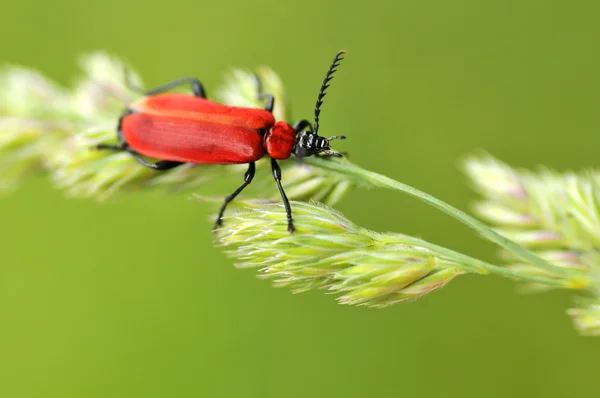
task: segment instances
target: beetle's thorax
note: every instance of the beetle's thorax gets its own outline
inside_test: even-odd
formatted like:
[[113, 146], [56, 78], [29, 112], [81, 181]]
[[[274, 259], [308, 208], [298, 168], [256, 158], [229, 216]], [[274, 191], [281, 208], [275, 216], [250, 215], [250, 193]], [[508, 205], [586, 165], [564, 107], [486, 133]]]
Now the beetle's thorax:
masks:
[[282, 121], [279, 121], [269, 128], [264, 136], [263, 142], [266, 152], [271, 158], [283, 160], [289, 158], [294, 148], [296, 139], [296, 132], [294, 128], [287, 123]]

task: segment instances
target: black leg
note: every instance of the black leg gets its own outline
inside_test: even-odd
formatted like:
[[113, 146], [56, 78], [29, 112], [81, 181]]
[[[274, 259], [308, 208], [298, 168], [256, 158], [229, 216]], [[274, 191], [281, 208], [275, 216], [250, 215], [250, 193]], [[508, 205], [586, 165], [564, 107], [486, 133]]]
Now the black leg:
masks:
[[294, 232], [295, 228], [293, 224], [291, 208], [289, 201], [285, 193], [281, 184], [281, 170], [278, 164], [275, 159], [271, 158], [271, 164], [274, 178], [277, 184], [279, 190], [287, 213], [288, 229], [289, 232], [292, 233]]
[[125, 151], [131, 154], [132, 157], [140, 164], [146, 167], [156, 170], [162, 171], [171, 169], [180, 165], [185, 163], [184, 162], [170, 161], [165, 160], [159, 161], [155, 163], [151, 163], [147, 161], [138, 153], [127, 145], [121, 130], [119, 128], [118, 134], [118, 138], [120, 143], [118, 145], [108, 144], [99, 144], [94, 147], [95, 149], [100, 150]]
[[91, 147], [98, 150], [107, 150], [118, 151], [122, 151], [126, 150], [125, 148], [119, 145], [103, 144], [99, 144], [94, 147]]
[[222, 218], [226, 208], [229, 203], [246, 187], [251, 183], [254, 177], [255, 173], [255, 162], [250, 163], [247, 171], [244, 177], [244, 183], [231, 194], [225, 198], [225, 200], [219, 212], [214, 228], [215, 229], [222, 225]]
[[206, 98], [206, 93], [203, 86], [198, 79], [189, 77], [185, 77], [173, 81], [152, 89], [146, 91], [145, 95], [153, 95], [168, 91], [178, 86], [186, 84], [191, 84], [194, 95], [202, 98]]
[[261, 99], [266, 99], [266, 101], [265, 110], [266, 110], [272, 113], [274, 106], [274, 99], [273, 95], [269, 94], [265, 94], [259, 93], [258, 98]]
[[180, 165], [185, 164], [182, 162], [170, 161], [162, 160], [164, 161], [159, 161], [155, 163], [151, 163], [147, 161], [139, 154], [130, 148], [123, 149], [130, 153], [135, 160], [140, 164], [146, 167], [159, 171], [163, 171], [171, 169]]
[[309, 121], [305, 120], [301, 120], [295, 123], [294, 123], [293, 127], [294, 129], [297, 133], [305, 129], [309, 129], [307, 130], [311, 132], [313, 131], [313, 127], [312, 125]]
[[127, 148], [128, 146], [127, 142], [124, 136], [122, 129], [122, 122], [125, 117], [134, 113], [129, 110], [128, 108], [120, 119], [119, 119], [117, 131], [117, 136], [119, 144], [122, 148]]
[[341, 157], [343, 156], [342, 153], [340, 153], [329, 151], [327, 151], [320, 154], [319, 153], [319, 157]]
[[128, 145], [125, 139], [121, 129], [121, 124], [124, 117], [132, 113], [128, 108], [120, 119], [119, 119], [117, 132], [117, 136], [119, 144], [118, 145], [110, 144], [99, 144], [92, 148], [99, 150], [128, 151]]
[[157, 163], [151, 163], [147, 161], [139, 154], [125, 144], [119, 145], [102, 144], [98, 144], [94, 149], [101, 150], [125, 151], [131, 154], [132, 157], [140, 164], [146, 167], [159, 171], [163, 171], [171, 169], [185, 163], [174, 161], [166, 161], [166, 160], [155, 162]]
[[159, 161], [155, 163], [152, 166], [153, 169], [159, 171], [164, 171], [172, 169], [185, 163], [181, 162], [173, 161]]
[[274, 106], [274, 98], [272, 94], [266, 94], [262, 92], [262, 81], [258, 75], [258, 74], [254, 73], [254, 77], [256, 81], [257, 85], [257, 89], [258, 97], [259, 100], [266, 100], [265, 110], [266, 110], [272, 113]]

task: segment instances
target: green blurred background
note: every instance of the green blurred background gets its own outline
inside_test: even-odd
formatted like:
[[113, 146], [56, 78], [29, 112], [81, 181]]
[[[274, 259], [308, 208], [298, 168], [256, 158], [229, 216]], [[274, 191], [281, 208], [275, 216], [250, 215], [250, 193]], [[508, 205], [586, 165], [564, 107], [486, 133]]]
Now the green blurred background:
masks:
[[[295, 295], [256, 279], [252, 271], [236, 270], [220, 250], [212, 248], [208, 217], [215, 208], [183, 197], [139, 194], [106, 203], [65, 198], [40, 176], [9, 197], [0, 199], [2, 253], [0, 257], [0, 397], [284, 397], [367, 396], [467, 397], [598, 396], [600, 340], [578, 337], [564, 311], [571, 303], [569, 295], [557, 292], [528, 296], [514, 294], [515, 283], [495, 277], [463, 276], [442, 290], [415, 303], [379, 310], [341, 306], [331, 297], [318, 292]], [[131, 60], [150, 87], [186, 75], [198, 76], [213, 93], [227, 67], [269, 65], [281, 74], [290, 95], [295, 118], [310, 117], [320, 80], [336, 50], [349, 50], [324, 106], [322, 125], [324, 135], [345, 134], [350, 138], [335, 147], [350, 152], [354, 162], [422, 189], [466, 210], [473, 197], [456, 165], [460, 157], [481, 148], [514, 165], [580, 169], [597, 165], [600, 140], [600, 57], [598, 49], [600, 3], [593, 1], [374, 1], [364, 2], [305, 0], [300, 2], [264, 1], [62, 1], [23, 0], [3, 2], [0, 29], [0, 61], [33, 66], [66, 85], [78, 70], [74, 59], [83, 52], [103, 48]], [[496, 249], [462, 225], [410, 198], [391, 192], [355, 190], [338, 206], [352, 221], [375, 230], [410, 233], [491, 261]], [[216, 184], [213, 192], [229, 193], [231, 184]]]

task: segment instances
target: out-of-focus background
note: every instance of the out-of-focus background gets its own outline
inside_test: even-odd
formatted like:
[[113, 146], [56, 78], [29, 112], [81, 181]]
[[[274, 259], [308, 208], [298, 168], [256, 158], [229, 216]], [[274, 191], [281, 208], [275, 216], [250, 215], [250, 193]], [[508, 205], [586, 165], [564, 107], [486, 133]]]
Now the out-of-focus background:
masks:
[[[597, 368], [600, 346], [597, 339], [578, 337], [564, 311], [571, 303], [569, 295], [557, 292], [528, 296], [514, 294], [515, 283], [495, 277], [465, 276], [418, 302], [380, 310], [340, 306], [332, 297], [318, 292], [295, 295], [256, 279], [252, 271], [235, 270], [233, 262], [211, 244], [210, 205], [159, 194], [138, 194], [101, 204], [91, 200], [66, 199], [39, 175], [12, 196], [0, 198], [0, 397], [190, 397], [194, 396], [281, 397], [369, 396], [466, 397], [596, 396], [599, 392]], [[185, 75], [199, 76], [211, 93], [220, 83], [227, 67], [269, 65], [281, 74], [290, 96], [294, 118], [311, 117], [317, 89], [336, 50], [349, 51], [328, 95], [321, 115], [324, 135], [345, 134], [349, 140], [336, 143], [336, 149], [351, 152], [353, 162], [418, 187], [466, 210], [473, 197], [456, 165], [461, 156], [482, 148], [510, 164], [528, 167], [543, 164], [562, 170], [597, 166], [600, 141], [600, 98], [599, 3], [592, 1], [376, 1], [363, 2], [307, 0], [299, 2], [263, 1], [60, 1], [22, 0], [2, 3], [0, 61], [36, 67], [66, 85], [77, 71], [76, 56], [100, 48], [127, 58], [151, 87]], [[462, 225], [414, 200], [391, 192], [355, 190], [336, 207], [358, 224], [376, 230], [409, 233], [491, 261], [496, 249]], [[230, 184], [214, 183], [210, 193], [229, 194]]]

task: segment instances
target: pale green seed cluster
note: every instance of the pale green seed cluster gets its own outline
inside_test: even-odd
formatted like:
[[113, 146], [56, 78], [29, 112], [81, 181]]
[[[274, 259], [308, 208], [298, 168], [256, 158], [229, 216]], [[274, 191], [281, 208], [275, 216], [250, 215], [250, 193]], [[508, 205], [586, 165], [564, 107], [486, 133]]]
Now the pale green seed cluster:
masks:
[[[579, 283], [591, 283], [590, 291], [600, 299], [600, 258], [598, 252], [600, 248], [600, 183], [599, 174], [595, 172], [576, 173], [572, 172], [560, 173], [541, 168], [538, 172], [527, 170], [516, 170], [487, 155], [468, 158], [465, 163], [465, 169], [474, 187], [484, 197], [474, 207], [476, 213], [497, 228], [501, 233], [555, 265], [566, 269], [579, 271], [589, 277], [585, 280], [574, 279], [571, 283], [575, 285]], [[507, 268], [523, 273], [542, 276], [556, 276], [547, 271], [518, 261], [508, 253], [503, 253], [504, 257], [509, 264]], [[596, 316], [596, 322], [600, 324], [600, 312], [597, 305], [580, 310], [571, 310], [570, 314], [577, 317], [576, 326], [588, 328], [593, 322], [589, 320]], [[529, 285], [527, 289], [547, 289], [548, 285]]]
[[9, 192], [17, 188], [22, 180], [33, 171], [42, 167], [45, 160], [46, 150], [55, 147], [57, 141], [64, 137], [63, 133], [67, 130], [76, 128], [77, 124], [65, 109], [71, 109], [69, 94], [57, 85], [50, 82], [37, 72], [25, 68], [8, 66], [0, 69], [0, 193]]
[[456, 276], [467, 272], [467, 268], [455, 260], [425, 247], [429, 243], [422, 241], [423, 247], [416, 244], [406, 244], [401, 235], [376, 233], [357, 226], [329, 207], [315, 203], [293, 202], [294, 220], [297, 229], [293, 236], [286, 231], [285, 212], [282, 205], [246, 201], [244, 209], [226, 215], [222, 228], [217, 231], [218, 244], [232, 248], [227, 252], [238, 261], [240, 268], [259, 268], [260, 277], [272, 279], [275, 286], [287, 286], [297, 292], [315, 289], [322, 289], [338, 294], [339, 303], [377, 307], [383, 307], [391, 304], [415, 300], [444, 286]]

